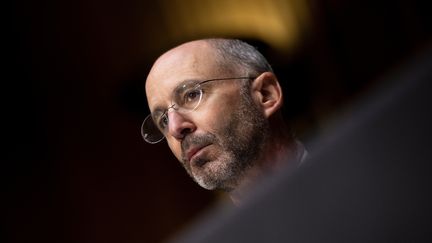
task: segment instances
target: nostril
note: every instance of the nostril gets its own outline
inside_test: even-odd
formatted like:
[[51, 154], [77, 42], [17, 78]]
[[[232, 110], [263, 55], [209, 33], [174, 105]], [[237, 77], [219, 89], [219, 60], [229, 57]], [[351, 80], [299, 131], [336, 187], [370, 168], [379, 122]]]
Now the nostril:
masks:
[[186, 127], [182, 129], [181, 133], [183, 137], [192, 132], [192, 129], [188, 127]]

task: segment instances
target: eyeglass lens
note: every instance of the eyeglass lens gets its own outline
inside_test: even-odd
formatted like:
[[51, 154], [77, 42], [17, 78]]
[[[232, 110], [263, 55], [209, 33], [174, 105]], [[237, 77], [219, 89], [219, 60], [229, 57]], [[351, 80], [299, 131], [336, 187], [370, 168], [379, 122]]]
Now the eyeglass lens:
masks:
[[182, 85], [175, 93], [173, 100], [173, 105], [164, 112], [159, 116], [155, 117], [154, 122], [150, 114], [147, 118], [146, 118], [141, 127], [141, 133], [145, 141], [152, 143], [157, 143], [163, 139], [168, 127], [168, 110], [171, 108], [177, 112], [186, 113], [195, 110], [199, 105], [202, 99], [202, 91], [199, 84], [198, 85], [194, 84], [195, 85]]

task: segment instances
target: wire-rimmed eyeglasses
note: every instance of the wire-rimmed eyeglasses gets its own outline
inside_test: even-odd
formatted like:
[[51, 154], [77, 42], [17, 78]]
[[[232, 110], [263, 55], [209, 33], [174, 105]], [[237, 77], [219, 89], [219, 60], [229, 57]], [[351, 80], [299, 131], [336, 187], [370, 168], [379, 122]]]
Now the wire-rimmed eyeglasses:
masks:
[[141, 134], [144, 140], [149, 143], [152, 144], [158, 143], [164, 139], [167, 132], [169, 123], [168, 114], [169, 110], [172, 109], [183, 114], [196, 110], [200, 104], [203, 99], [204, 91], [202, 87], [203, 84], [213, 81], [228, 80], [251, 79], [255, 79], [255, 77], [234, 77], [232, 78], [224, 78], [210, 79], [198, 82], [188, 82], [184, 83], [179, 86], [174, 90], [171, 105], [167, 109], [163, 110], [156, 110], [153, 114], [149, 114], [144, 120], [141, 126]]

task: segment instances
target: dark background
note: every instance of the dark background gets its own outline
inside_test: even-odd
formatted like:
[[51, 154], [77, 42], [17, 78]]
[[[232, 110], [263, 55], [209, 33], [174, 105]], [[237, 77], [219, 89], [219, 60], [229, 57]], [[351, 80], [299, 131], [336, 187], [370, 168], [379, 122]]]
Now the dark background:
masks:
[[[417, 55], [431, 45], [431, 16], [426, 1], [318, 0], [307, 0], [308, 28], [302, 29], [299, 41], [287, 51], [281, 51], [259, 36], [232, 33], [200, 32], [185, 34], [174, 34], [167, 13], [178, 12], [178, 3], [170, 5], [168, 1], [68, 1], [14, 1], [5, 6], [3, 57], [4, 62], [2, 80], [3, 170], [6, 188], [3, 196], [5, 215], [2, 219], [7, 238], [12, 242], [159, 242], [167, 239], [193, 221], [201, 213], [226, 197], [222, 194], [207, 191], [194, 184], [171, 154], [165, 143], [154, 145], [145, 144], [139, 133], [140, 122], [148, 114], [143, 86], [146, 75], [154, 60], [164, 51], [179, 43], [193, 39], [214, 36], [237, 37], [248, 41], [259, 48], [273, 65], [285, 91], [285, 114], [301, 139], [307, 140], [319, 134], [336, 115], [337, 111], [367, 94], [386, 75], [396, 70], [408, 59]], [[194, 9], [200, 8], [196, 1], [181, 1], [187, 14], [189, 4], [194, 4]]]

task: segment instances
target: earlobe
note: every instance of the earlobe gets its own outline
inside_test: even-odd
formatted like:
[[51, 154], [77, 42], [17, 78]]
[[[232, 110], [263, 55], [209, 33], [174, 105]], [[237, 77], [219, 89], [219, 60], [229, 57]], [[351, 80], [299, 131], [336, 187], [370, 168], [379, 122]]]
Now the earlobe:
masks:
[[278, 110], [279, 110], [282, 105], [283, 101], [282, 94], [282, 90], [278, 81], [276, 77], [272, 72], [268, 72], [263, 73], [255, 79], [252, 85], [252, 91], [257, 101], [259, 106], [261, 107], [266, 118], [270, 117], [273, 114]]

